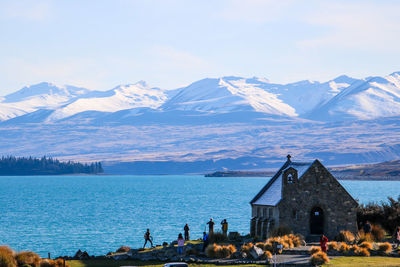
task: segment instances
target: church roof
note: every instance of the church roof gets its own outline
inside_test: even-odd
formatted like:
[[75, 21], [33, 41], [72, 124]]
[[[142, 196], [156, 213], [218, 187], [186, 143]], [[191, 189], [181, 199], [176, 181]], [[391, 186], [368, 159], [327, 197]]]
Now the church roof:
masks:
[[294, 162], [290, 161], [290, 156], [285, 163], [279, 170], [261, 190], [253, 199], [250, 203], [256, 205], [263, 205], [276, 206], [282, 198], [282, 178], [284, 171], [289, 168], [293, 168], [297, 170], [298, 176], [299, 181], [309, 168], [315, 162]]

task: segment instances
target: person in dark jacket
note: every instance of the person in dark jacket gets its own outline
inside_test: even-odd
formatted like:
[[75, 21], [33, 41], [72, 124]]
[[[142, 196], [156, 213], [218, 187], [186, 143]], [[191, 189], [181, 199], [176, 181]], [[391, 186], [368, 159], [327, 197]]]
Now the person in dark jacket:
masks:
[[144, 235], [145, 242], [143, 247], [144, 249], [148, 241], [150, 242], [151, 246], [152, 247], [153, 247], [152, 238], [150, 235], [150, 232], [148, 228], [146, 232]]
[[228, 228], [228, 223], [226, 219], [225, 218], [222, 222], [221, 220], [221, 228], [224, 235], [227, 236]]
[[213, 231], [214, 227], [213, 229], [215, 222], [214, 224], [213, 218], [210, 218], [210, 221], [206, 223], [209, 225], [209, 235], [212, 235], [213, 233]]
[[184, 227], [184, 237], [185, 241], [188, 241], [189, 239], [189, 230], [190, 230], [188, 225], [187, 223]]
[[372, 227], [369, 221], [366, 221], [366, 222], [363, 227], [363, 230], [365, 234], [367, 234], [371, 233]]
[[203, 232], [203, 247], [202, 251], [204, 252], [206, 248], [209, 244], [209, 237], [206, 232]]

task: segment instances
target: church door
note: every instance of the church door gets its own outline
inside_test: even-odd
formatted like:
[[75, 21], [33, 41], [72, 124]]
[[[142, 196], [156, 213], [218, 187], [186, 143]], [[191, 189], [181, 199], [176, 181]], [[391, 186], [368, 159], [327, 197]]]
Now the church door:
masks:
[[324, 214], [322, 209], [318, 207], [314, 207], [311, 211], [310, 218], [310, 233], [313, 234], [319, 234], [317, 235], [323, 234], [324, 230]]

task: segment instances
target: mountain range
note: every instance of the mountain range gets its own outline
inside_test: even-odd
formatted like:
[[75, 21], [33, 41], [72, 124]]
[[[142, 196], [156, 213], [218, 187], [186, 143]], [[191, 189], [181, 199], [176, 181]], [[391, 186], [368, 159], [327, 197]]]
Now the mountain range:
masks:
[[114, 172], [151, 173], [158, 168], [156, 173], [203, 172], [227, 169], [263, 169], [274, 166], [285, 153], [291, 153], [305, 160], [316, 157], [329, 164], [370, 163], [400, 158], [400, 142], [397, 125], [400, 114], [400, 71], [383, 77], [353, 78], [343, 75], [326, 82], [310, 81], [306, 80], [287, 84], [273, 83], [264, 78], [223, 77], [202, 79], [182, 88], [167, 90], [153, 87], [142, 81], [133, 84], [121, 85], [107, 91], [90, 90], [69, 85], [59, 86], [45, 82], [25, 87], [18, 91], [0, 98], [0, 135], [3, 141], [0, 146], [3, 155], [28, 156], [55, 156], [65, 160], [103, 161], [107, 173], [107, 166]]

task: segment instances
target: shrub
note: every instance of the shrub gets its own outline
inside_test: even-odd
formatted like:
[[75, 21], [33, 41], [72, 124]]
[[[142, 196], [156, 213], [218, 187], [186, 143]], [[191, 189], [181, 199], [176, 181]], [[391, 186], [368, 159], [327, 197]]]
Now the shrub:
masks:
[[273, 250], [273, 246], [272, 242], [267, 240], [268, 241], [264, 243], [264, 249], [265, 251], [269, 251], [272, 252]]
[[362, 231], [363, 230], [359, 231], [356, 237], [357, 242], [359, 243], [366, 242], [364, 241], [369, 242], [374, 242], [374, 239], [370, 233], [366, 234]]
[[19, 253], [15, 256], [15, 258], [18, 264], [18, 266], [28, 265], [31, 266], [39, 266], [40, 264], [40, 259], [39, 255], [33, 252], [28, 251], [24, 251]]
[[392, 251], [392, 247], [390, 243], [388, 242], [383, 242], [385, 243], [380, 243], [378, 246], [378, 251], [384, 254], [388, 254]]
[[264, 251], [263, 256], [262, 254], [261, 259], [272, 259], [272, 257], [273, 257], [271, 252], [269, 251]]
[[304, 239], [305, 238], [300, 235], [294, 235], [290, 234], [289, 236], [289, 238], [290, 236], [293, 241], [293, 243], [295, 247], [298, 247], [302, 245], [302, 242]]
[[370, 253], [368, 249], [363, 247], [361, 247], [357, 248], [354, 252], [357, 256], [365, 256], [369, 257], [370, 255]]
[[215, 233], [211, 234], [209, 239], [210, 243], [218, 243], [223, 242], [228, 240], [226, 235], [225, 235], [221, 232], [213, 232]]
[[365, 248], [369, 250], [372, 250], [373, 246], [371, 242], [363, 241], [365, 242], [363, 242], [358, 246], [361, 248]]
[[327, 254], [321, 251], [313, 254], [312, 255], [310, 259], [310, 263], [314, 266], [319, 266], [321, 265], [329, 262], [329, 258], [328, 258]]
[[211, 244], [207, 246], [205, 250], [206, 256], [210, 258], [214, 258], [216, 257], [217, 245], [215, 244]]
[[275, 227], [271, 233], [271, 236], [275, 237], [279, 236], [283, 236], [291, 234], [292, 232], [290, 228], [286, 226], [282, 225], [283, 226], [280, 226], [276, 228]]
[[339, 250], [340, 246], [340, 244], [334, 241], [330, 242], [328, 242], [327, 245], [328, 250], [337, 250], [335, 251]]
[[367, 220], [373, 224], [380, 224], [386, 231], [390, 232], [397, 227], [400, 223], [400, 216], [397, 215], [400, 213], [400, 194], [398, 199], [388, 198], [388, 202], [383, 202], [380, 204], [374, 203], [370, 203], [366, 205], [359, 205], [357, 212], [357, 221], [359, 225], [363, 225]]
[[354, 242], [355, 238], [354, 234], [349, 231], [345, 230], [342, 230], [336, 238], [336, 241], [351, 243]]
[[353, 245], [349, 246], [349, 251], [353, 252], [354, 254], [355, 252], [355, 251], [359, 249], [360, 248], [356, 245]]
[[316, 253], [321, 252], [321, 248], [317, 246], [312, 246], [309, 251], [310, 254], [312, 255]]
[[[55, 260], [47, 259], [42, 259], [40, 263], [40, 267], [63, 267], [63, 259], [60, 258]], [[65, 262], [65, 266], [68, 267], [70, 267], [71, 266], [67, 263], [69, 262]]]
[[127, 246], [120, 246], [122, 247], [118, 248], [116, 252], [129, 252], [131, 248]]
[[242, 245], [240, 251], [242, 252], [246, 252], [244, 253], [249, 254], [251, 248], [254, 246], [253, 243], [247, 243], [249, 244], [244, 244]]
[[225, 258], [230, 257], [235, 251], [236, 253], [236, 247], [232, 245], [222, 246], [214, 244], [207, 246], [206, 251], [206, 253], [207, 257], [214, 258]]
[[5, 246], [0, 246], [0, 267], [16, 267], [17, 265], [17, 263], [15, 259], [14, 258], [14, 252], [9, 247]]
[[345, 243], [346, 242], [341, 242], [340, 244], [339, 251], [342, 253], [348, 253], [350, 249], [350, 246]]
[[386, 233], [384, 229], [379, 225], [374, 224], [373, 226], [372, 224], [371, 234], [374, 240], [377, 241], [382, 241], [385, 237]]

